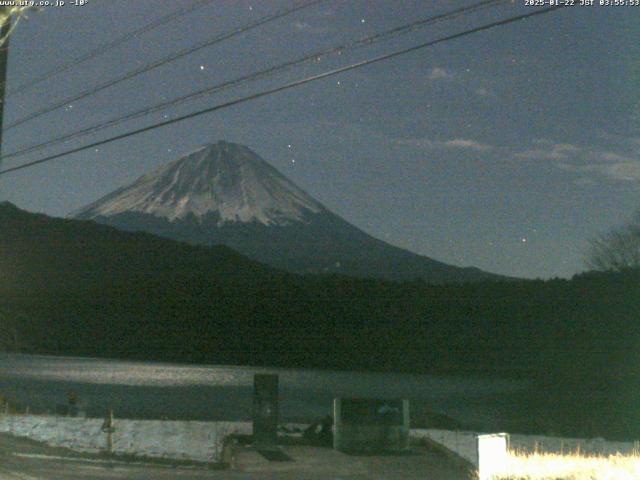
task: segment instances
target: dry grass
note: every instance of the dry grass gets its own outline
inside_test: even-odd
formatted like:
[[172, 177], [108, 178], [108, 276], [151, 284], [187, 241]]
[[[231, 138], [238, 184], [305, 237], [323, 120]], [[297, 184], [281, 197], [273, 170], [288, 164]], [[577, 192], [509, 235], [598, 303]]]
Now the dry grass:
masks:
[[511, 452], [508, 457], [508, 463], [505, 473], [497, 478], [504, 480], [640, 480], [640, 453], [629, 454], [625, 455], [620, 454], [605, 456], [591, 456], [582, 454], [578, 452], [564, 454]]

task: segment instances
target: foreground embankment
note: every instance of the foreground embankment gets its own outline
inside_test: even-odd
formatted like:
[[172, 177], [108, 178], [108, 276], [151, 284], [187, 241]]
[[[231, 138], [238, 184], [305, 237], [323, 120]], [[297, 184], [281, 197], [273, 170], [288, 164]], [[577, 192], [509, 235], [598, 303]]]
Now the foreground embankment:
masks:
[[61, 447], [76, 451], [90, 453], [111, 453], [116, 455], [183, 460], [208, 463], [217, 463], [221, 461], [225, 438], [233, 434], [247, 434], [251, 432], [251, 423], [241, 422], [164, 421], [160, 420], [115, 420], [109, 428], [104, 428], [104, 420], [99, 419], [28, 415], [0, 415], [0, 433], [8, 433], [16, 436], [38, 441], [53, 447]]
[[[102, 419], [30, 415], [2, 415], [0, 419], [0, 433], [6, 433], [44, 443], [52, 447], [61, 447], [76, 451], [90, 453], [111, 453], [116, 455], [191, 461], [207, 463], [221, 463], [226, 439], [235, 434], [247, 435], [252, 432], [251, 422], [218, 422], [115, 419], [109, 429]], [[583, 439], [550, 437], [531, 435], [510, 435], [509, 449], [525, 454], [543, 453], [554, 454], [580, 453], [587, 456], [630, 455], [638, 452], [638, 442], [614, 442], [601, 439]], [[411, 436], [414, 441], [426, 439], [438, 445], [472, 465], [477, 466], [479, 462], [476, 438], [478, 433], [428, 429], [411, 429]]]

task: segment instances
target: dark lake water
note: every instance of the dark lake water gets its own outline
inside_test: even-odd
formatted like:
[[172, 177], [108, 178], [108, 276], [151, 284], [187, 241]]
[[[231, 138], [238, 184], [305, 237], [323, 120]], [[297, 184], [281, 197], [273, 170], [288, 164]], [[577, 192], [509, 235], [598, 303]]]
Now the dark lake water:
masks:
[[57, 405], [66, 404], [68, 392], [75, 391], [90, 416], [102, 416], [107, 408], [113, 408], [116, 416], [122, 418], [157, 418], [203, 420], [249, 420], [251, 414], [253, 379], [254, 373], [277, 373], [280, 379], [280, 410], [283, 421], [307, 421], [331, 412], [331, 400], [336, 397], [408, 398], [415, 407], [445, 414], [465, 424], [490, 427], [498, 422], [502, 408], [512, 397], [524, 394], [531, 385], [527, 380], [497, 379], [400, 374], [344, 372], [300, 369], [278, 369], [229, 366], [189, 365], [97, 359], [2, 354], [0, 358], [0, 393], [23, 407], [28, 405], [32, 411], [54, 411]]

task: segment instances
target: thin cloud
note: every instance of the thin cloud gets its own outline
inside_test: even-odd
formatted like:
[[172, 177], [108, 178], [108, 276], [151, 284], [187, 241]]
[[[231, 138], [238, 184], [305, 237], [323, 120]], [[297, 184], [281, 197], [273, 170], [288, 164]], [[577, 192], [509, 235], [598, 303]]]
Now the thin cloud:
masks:
[[607, 162], [622, 163], [633, 161], [631, 157], [625, 155], [617, 154], [619, 153], [604, 151], [606, 152], [593, 152], [595, 157], [603, 160]]
[[575, 145], [566, 143], [558, 143], [554, 144], [543, 141], [538, 141], [539, 146], [535, 148], [516, 153], [514, 156], [519, 159], [532, 160], [549, 160], [560, 161], [569, 159], [572, 156], [581, 152], [581, 148]]
[[449, 71], [444, 68], [440, 67], [433, 67], [427, 75], [427, 79], [431, 81], [443, 80], [452, 79], [454, 75]]
[[316, 25], [313, 25], [307, 22], [301, 21], [296, 21], [291, 24], [295, 30], [302, 33], [317, 34], [323, 34], [329, 32], [329, 27]]
[[640, 158], [630, 154], [589, 146], [579, 146], [567, 143], [555, 143], [544, 140], [536, 141], [534, 148], [515, 153], [514, 157], [523, 160], [547, 160], [554, 161], [556, 167], [562, 170], [575, 173], [581, 176], [575, 183], [586, 185], [589, 179], [594, 180], [598, 178], [604, 178], [615, 181], [634, 182], [640, 181]]
[[589, 187], [597, 185], [597, 183], [593, 178], [587, 177], [579, 177], [573, 181], [573, 184], [579, 186]]
[[491, 150], [493, 147], [489, 145], [483, 144], [474, 140], [459, 138], [443, 141], [436, 141], [424, 138], [420, 139], [401, 139], [396, 141], [397, 144], [425, 149], [440, 149], [444, 148], [455, 149], [463, 149], [484, 152]]
[[479, 151], [486, 151], [491, 150], [492, 147], [473, 140], [459, 138], [444, 142], [444, 146], [448, 147], [465, 149], [469, 149]]
[[628, 161], [626, 162], [593, 164], [581, 165], [568, 164], [564, 163], [558, 164], [558, 167], [566, 171], [583, 174], [593, 174], [616, 181], [629, 182], [636, 182], [640, 181], [640, 161]]
[[602, 165], [601, 168], [600, 173], [616, 180], [623, 181], [640, 181], [640, 162], [621, 162], [608, 165]]

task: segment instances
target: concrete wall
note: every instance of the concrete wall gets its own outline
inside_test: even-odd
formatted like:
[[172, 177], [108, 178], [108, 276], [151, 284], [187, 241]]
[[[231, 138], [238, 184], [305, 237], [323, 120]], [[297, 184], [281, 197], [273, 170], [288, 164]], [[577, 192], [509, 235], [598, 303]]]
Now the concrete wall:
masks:
[[[135, 420], [120, 420], [116, 418], [113, 424], [114, 430], [112, 434], [112, 453], [117, 454], [215, 463], [221, 461], [225, 437], [234, 433], [251, 434], [251, 422], [207, 422], [185, 421]], [[78, 418], [26, 415], [0, 415], [0, 431], [42, 442], [54, 447], [63, 447], [82, 452], [104, 452], [108, 450], [108, 435], [101, 430], [103, 420]]]
[[476, 433], [472, 432], [464, 432], [430, 429], [411, 429], [411, 438], [417, 439], [422, 438], [427, 438], [435, 442], [456, 454], [476, 467], [478, 466], [478, 458], [476, 440]]

